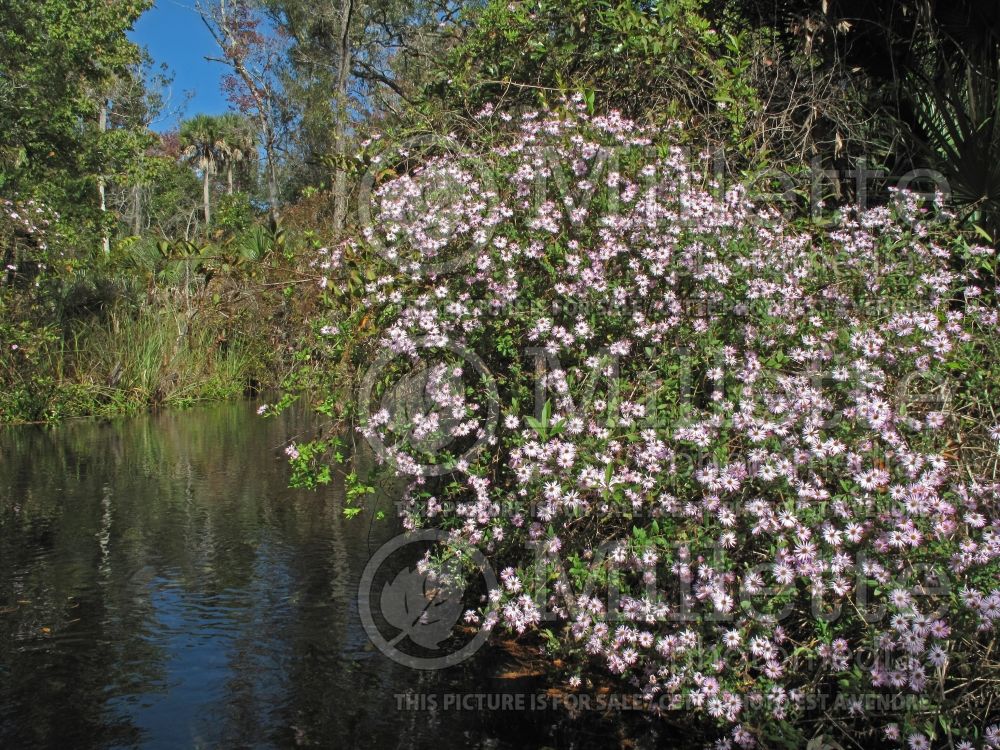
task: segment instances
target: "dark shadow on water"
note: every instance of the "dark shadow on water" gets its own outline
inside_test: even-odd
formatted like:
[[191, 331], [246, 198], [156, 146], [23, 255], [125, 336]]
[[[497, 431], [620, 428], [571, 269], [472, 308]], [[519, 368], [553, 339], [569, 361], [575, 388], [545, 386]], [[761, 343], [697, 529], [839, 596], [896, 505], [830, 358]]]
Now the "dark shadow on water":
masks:
[[400, 696], [408, 692], [439, 696], [489, 690], [482, 659], [443, 672], [423, 673], [396, 664], [371, 648], [357, 613], [357, 581], [374, 548], [398, 532], [392, 521], [344, 520], [340, 485], [313, 492], [289, 490], [282, 449], [289, 437], [309, 429], [300, 416], [260, 420], [250, 404], [240, 403], [108, 423], [78, 422], [52, 429], [12, 428], [0, 434], [0, 748], [73, 748], [322, 747], [326, 748], [581, 747], [588, 741], [564, 741], [551, 731], [555, 717], [407, 706]]

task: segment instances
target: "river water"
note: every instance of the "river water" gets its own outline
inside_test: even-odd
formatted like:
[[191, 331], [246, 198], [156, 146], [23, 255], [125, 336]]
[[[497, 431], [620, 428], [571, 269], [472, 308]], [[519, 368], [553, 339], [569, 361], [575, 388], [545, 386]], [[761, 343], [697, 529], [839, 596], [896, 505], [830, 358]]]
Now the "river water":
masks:
[[401, 703], [401, 694], [443, 695], [484, 690], [484, 678], [477, 660], [446, 670], [423, 672], [397, 664], [372, 647], [357, 614], [358, 577], [375, 549], [398, 532], [392, 521], [342, 517], [343, 488], [333, 485], [316, 492], [288, 489], [283, 445], [306, 427], [299, 416], [260, 420], [249, 403], [237, 403], [105, 423], [76, 421], [56, 428], [18, 427], [0, 431], [0, 748], [398, 747], [518, 747], [551, 745], [551, 731], [532, 724], [527, 730], [508, 712], [440, 711], [427, 704]]

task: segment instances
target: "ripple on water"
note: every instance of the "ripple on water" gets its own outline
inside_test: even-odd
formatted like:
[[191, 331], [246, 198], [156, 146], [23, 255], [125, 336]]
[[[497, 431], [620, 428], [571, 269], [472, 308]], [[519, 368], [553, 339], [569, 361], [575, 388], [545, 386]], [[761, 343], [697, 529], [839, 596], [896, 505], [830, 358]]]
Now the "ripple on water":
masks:
[[218, 747], [465, 747], [489, 737], [478, 714], [400, 711], [395, 696], [416, 688], [431, 693], [478, 690], [473, 674], [463, 670], [422, 675], [388, 661], [368, 643], [356, 611], [357, 580], [372, 551], [396, 532], [388, 525], [345, 521], [341, 512], [342, 488], [331, 487], [324, 493], [290, 491], [281, 446], [306, 428], [295, 414], [280, 420], [258, 420], [251, 404], [233, 404], [179, 414], [144, 417], [112, 424], [78, 423], [52, 430], [10, 430], [0, 434], [0, 556], [6, 572], [0, 579], [0, 747], [145, 748]]

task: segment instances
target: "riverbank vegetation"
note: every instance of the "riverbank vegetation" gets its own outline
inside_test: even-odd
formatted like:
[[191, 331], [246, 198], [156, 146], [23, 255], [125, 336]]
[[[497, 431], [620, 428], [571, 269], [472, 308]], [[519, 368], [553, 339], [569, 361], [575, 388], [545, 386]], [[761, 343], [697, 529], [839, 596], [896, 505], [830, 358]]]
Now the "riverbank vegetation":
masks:
[[[648, 703], [651, 720], [716, 747], [997, 747], [1000, 739], [993, 687], [1000, 675], [993, 639], [1000, 611], [1000, 487], [996, 482], [1000, 429], [996, 236], [1000, 225], [1000, 20], [992, 3], [710, 0], [355, 3], [239, 2], [201, 7], [225, 65], [233, 115], [188, 117], [174, 134], [149, 131], [157, 83], [122, 33], [144, 6], [126, 1], [95, 27], [75, 29], [50, 0], [11, 18], [0, 113], [19, 126], [2, 135], [4, 276], [1, 368], [3, 418], [33, 420], [227, 396], [280, 383], [287, 394], [265, 413], [303, 400], [331, 421], [330, 436], [289, 447], [295, 482], [314, 487], [340, 468], [336, 430], [359, 426], [390, 474], [408, 478], [403, 524], [448, 532], [428, 569], [448, 585], [489, 562], [501, 583], [464, 621], [523, 641], [547, 656], [557, 689], [630, 691]], [[65, 24], [71, 44], [54, 44], [50, 66], [37, 62], [53, 24]], [[355, 481], [346, 514], [368, 494]]]

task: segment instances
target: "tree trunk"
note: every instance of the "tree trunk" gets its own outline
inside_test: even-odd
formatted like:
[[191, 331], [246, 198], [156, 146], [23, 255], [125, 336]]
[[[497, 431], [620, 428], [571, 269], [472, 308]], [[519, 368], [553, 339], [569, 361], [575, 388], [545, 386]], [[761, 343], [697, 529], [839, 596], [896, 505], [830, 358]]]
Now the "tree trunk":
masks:
[[142, 201], [141, 188], [138, 184], [133, 187], [133, 235], [139, 235], [142, 231]]
[[[110, 255], [110, 240], [107, 229], [105, 215], [107, 211], [106, 202], [106, 184], [103, 174], [99, 174], [97, 178], [97, 185], [102, 224], [101, 231], [101, 236], [102, 249], [105, 255]], [[100, 136], [106, 131], [108, 110], [107, 109], [107, 100], [102, 99], [99, 110], [98, 121], [98, 129]]]
[[234, 191], [233, 168], [231, 161], [227, 162], [227, 194], [232, 195]]
[[347, 213], [347, 176], [343, 168], [343, 158], [346, 152], [346, 135], [348, 112], [347, 91], [352, 55], [350, 36], [352, 18], [354, 9], [354, 0], [341, 0], [341, 30], [338, 48], [336, 98], [337, 107], [334, 142], [334, 148], [337, 159], [333, 183], [334, 193], [334, 230], [343, 230]]
[[274, 157], [275, 143], [275, 135], [270, 123], [270, 119], [265, 113], [261, 113], [259, 121], [264, 142], [264, 146], [267, 175], [269, 210], [270, 221], [273, 229], [277, 229], [280, 219], [278, 207], [278, 186], [276, 166]]
[[233, 71], [243, 82], [254, 103], [257, 119], [264, 142], [270, 219], [273, 226], [277, 227], [279, 221], [277, 172], [275, 155], [276, 135], [274, 130], [273, 93], [270, 83], [264, 78], [251, 74], [247, 67], [246, 60], [248, 52], [247, 45], [236, 43], [237, 32], [231, 25], [225, 0], [220, 0], [217, 14], [212, 14], [199, 6], [199, 12], [206, 26], [222, 52], [224, 57], [220, 61], [230, 66]]
[[268, 151], [267, 162], [268, 160], [268, 189], [269, 197], [271, 222], [274, 228], [277, 228], [280, 218], [278, 207], [278, 198], [277, 177], [276, 168], [272, 152], [273, 146]]
[[207, 234], [210, 223], [210, 167], [206, 164], [203, 170], [203, 198], [204, 216]]

